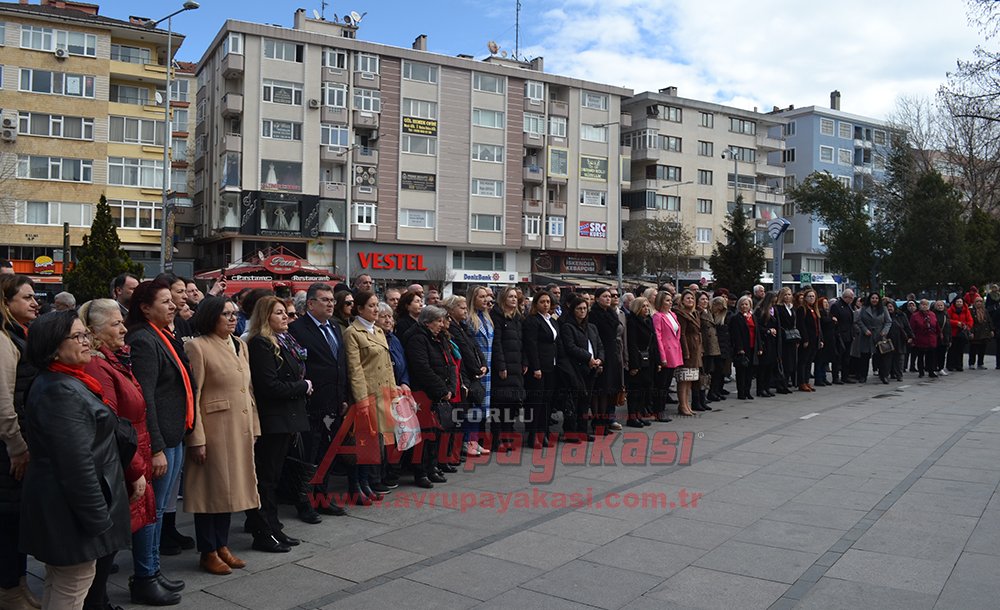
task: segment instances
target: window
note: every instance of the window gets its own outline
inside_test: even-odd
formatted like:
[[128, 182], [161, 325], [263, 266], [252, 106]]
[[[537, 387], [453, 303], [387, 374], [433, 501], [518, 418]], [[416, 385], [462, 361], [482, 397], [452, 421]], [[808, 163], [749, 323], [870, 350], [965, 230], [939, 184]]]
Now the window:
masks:
[[189, 80], [185, 78], [174, 78], [171, 82], [171, 101], [185, 102], [189, 102]]
[[505, 270], [505, 256], [503, 252], [463, 251], [455, 251], [453, 254], [453, 267], [460, 269], [491, 271], [495, 270], [501, 271]]
[[434, 228], [434, 212], [430, 211], [411, 209], [400, 209], [400, 226], [414, 228]]
[[783, 243], [787, 245], [794, 244], [795, 230], [796, 229], [788, 228], [783, 235]]
[[188, 193], [188, 171], [181, 169], [172, 169], [170, 178], [171, 180], [170, 189], [175, 192], [180, 193]]
[[473, 108], [473, 125], [477, 126], [502, 129], [505, 124], [505, 116], [504, 112], [477, 108]]
[[405, 61], [403, 64], [403, 78], [409, 80], [431, 83], [438, 83], [438, 67], [426, 64]]
[[839, 137], [843, 139], [853, 139], [854, 133], [853, 124], [841, 121], [838, 126], [839, 132]]
[[0, 22], [0, 46], [5, 46], [6, 26], [4, 22]]
[[565, 237], [565, 230], [566, 218], [562, 216], [549, 216], [547, 219], [547, 235], [553, 237]]
[[108, 184], [113, 185], [152, 188], [162, 188], [163, 182], [163, 164], [162, 160], [115, 157], [108, 157]]
[[480, 196], [500, 198], [503, 197], [504, 185], [502, 181], [495, 180], [479, 179], [474, 178], [472, 181], [471, 194]]
[[473, 75], [473, 88], [478, 91], [500, 94], [505, 93], [505, 78], [500, 76], [475, 72]]
[[243, 53], [243, 37], [242, 33], [231, 32], [227, 37], [224, 44], [224, 54], [229, 55], [227, 54], [242, 55]]
[[162, 207], [160, 203], [154, 202], [119, 200], [108, 200], [113, 220], [118, 227], [125, 228], [148, 229], [159, 229], [161, 225], [161, 217]]
[[707, 170], [699, 169], [697, 173], [697, 183], [701, 185], [713, 185], [713, 173], [711, 170]]
[[823, 245], [827, 245], [829, 237], [829, 228], [818, 228], [818, 239], [819, 243]]
[[96, 35], [27, 25], [23, 25], [21, 29], [21, 47], [50, 52], [56, 49], [65, 49], [69, 54], [90, 57], [96, 57]]
[[18, 156], [17, 178], [92, 183], [93, 161], [88, 159], [77, 159], [57, 157], [31, 156]]
[[540, 233], [541, 219], [539, 215], [523, 215], [524, 225], [524, 234], [530, 236], [538, 236]]
[[135, 47], [117, 44], [112, 44], [110, 59], [116, 61], [137, 64], [148, 64], [152, 63], [151, 52], [150, 48], [139, 47]]
[[673, 136], [660, 136], [660, 147], [664, 150], [675, 152], [681, 152], [681, 148], [682, 142], [681, 138]]
[[606, 143], [608, 138], [608, 130], [606, 126], [582, 125], [581, 128], [581, 140]]
[[358, 53], [355, 57], [355, 71], [364, 73], [379, 74], [379, 56], [365, 53]]
[[671, 195], [657, 195], [657, 200], [658, 208], [667, 211], [680, 211], [681, 207], [681, 199], [679, 196]]
[[697, 201], [697, 213], [702, 214], [713, 214], [713, 201], [710, 199], [703, 199], [699, 198]]
[[347, 89], [346, 85], [327, 83], [322, 84], [322, 104], [328, 107], [339, 108], [346, 108], [347, 104], [346, 100], [347, 94]]
[[671, 122], [682, 123], [682, 109], [678, 107], [668, 106], [664, 106], [664, 114], [663, 119]]
[[188, 141], [182, 138], [177, 138], [172, 140], [171, 151], [171, 160], [183, 162], [187, 161]]
[[264, 39], [264, 58], [273, 59], [282, 61], [302, 63], [303, 57], [304, 45], [270, 39]]
[[196, 123], [200, 125], [203, 123], [206, 117], [207, 107], [207, 103], [205, 99], [203, 99], [198, 101], [196, 108]]
[[795, 175], [786, 175], [783, 180], [782, 185], [784, 190], [788, 190], [795, 187], [797, 184], [797, 180]]
[[109, 92], [109, 101], [113, 102], [140, 105], [147, 105], [149, 102], [149, 90], [143, 87], [119, 85], [111, 84]]
[[834, 136], [834, 119], [822, 118], [820, 120], [820, 134], [828, 136]]
[[15, 209], [15, 222], [22, 224], [47, 225], [60, 226], [64, 223], [68, 223], [72, 226], [81, 227], [88, 227], [92, 224], [93, 206], [85, 203], [69, 203], [34, 201], [17, 202]]
[[284, 140], [302, 141], [302, 123], [264, 119], [262, 122], [262, 130], [261, 135], [263, 138]]
[[708, 228], [698, 227], [696, 230], [696, 243], [712, 243], [712, 229]]
[[504, 159], [504, 147], [498, 145], [482, 144], [474, 143], [472, 146], [472, 158], [476, 160], [497, 163], [502, 163]]
[[376, 205], [372, 203], [355, 203], [354, 208], [355, 212], [354, 223], [360, 225], [374, 225], [376, 221]]
[[401, 135], [401, 144], [402, 152], [414, 154], [429, 155], [436, 155], [437, 151], [436, 146], [437, 138], [432, 137], [405, 133]]
[[884, 155], [875, 154], [873, 157], [873, 170], [884, 171], [886, 168], [886, 159]]
[[524, 133], [537, 136], [542, 136], [545, 132], [545, 117], [543, 116], [529, 113], [525, 113], [524, 118]]
[[804, 258], [802, 271], [814, 273], [824, 273], [825, 264], [825, 259], [809, 258]]
[[845, 189], [850, 190], [852, 187], [852, 180], [850, 176], [837, 176], [836, 178], [841, 184]]
[[402, 115], [405, 116], [437, 120], [438, 107], [436, 102], [408, 98], [404, 98], [402, 106]]
[[873, 135], [873, 141], [875, 145], [880, 145], [884, 146], [887, 142], [886, 132], [881, 130], [874, 130]]
[[565, 138], [567, 133], [567, 119], [564, 117], [549, 117], [549, 135], [552, 136]]
[[646, 166], [646, 178], [649, 179], [676, 181], [681, 181], [681, 167], [675, 166], [656, 165]]
[[49, 224], [49, 202], [30, 202], [26, 202], [26, 219], [28, 223], [44, 225]]
[[714, 156], [714, 147], [713, 142], [705, 141], [698, 141], [698, 155], [701, 156], [711, 157]]
[[30, 135], [94, 141], [94, 119], [44, 114], [21, 111], [18, 116], [18, 133], [24, 135]]
[[752, 148], [735, 146], [729, 146], [728, 149], [733, 156], [740, 161], [752, 163], [756, 161], [756, 149]]
[[852, 165], [854, 160], [853, 157], [853, 151], [849, 149], [838, 149], [838, 163], [841, 165]]
[[52, 29], [35, 26], [26, 25], [22, 25], [21, 30], [21, 47], [35, 50], [54, 51], [54, 38]]
[[349, 133], [347, 127], [329, 124], [321, 124], [321, 143], [326, 146], [347, 147], [349, 140]]
[[790, 148], [783, 151], [782, 156], [782, 161], [785, 163], [794, 163], [796, 159], [795, 152], [795, 148]]
[[834, 148], [829, 146], [823, 146], [821, 145], [819, 149], [820, 162], [833, 163], [834, 161]]
[[530, 81], [525, 82], [525, 97], [534, 101], [540, 101], [544, 100], [544, 84], [540, 82]]
[[549, 148], [549, 175], [560, 176], [568, 176], [568, 151], [564, 149], [553, 148]]
[[116, 116], [110, 116], [109, 121], [109, 142], [162, 146], [164, 141], [164, 125], [162, 121]]
[[751, 120], [742, 119], [734, 117], [730, 117], [730, 132], [752, 135], [756, 134], [756, 123]]
[[796, 135], [796, 121], [791, 121], [783, 126], [784, 135], [787, 137]]
[[475, 231], [498, 232], [502, 231], [502, 217], [498, 215], [478, 214], [472, 214], [470, 226], [471, 230]]
[[354, 108], [358, 110], [373, 112], [377, 113], [381, 111], [381, 104], [380, 91], [360, 88], [355, 88], [353, 100]]
[[302, 162], [260, 159], [260, 181], [262, 190], [268, 190], [302, 192]]
[[606, 191], [582, 189], [580, 192], [580, 204], [588, 206], [606, 206], [607, 195]]
[[21, 68], [19, 87], [20, 91], [75, 97], [95, 98], [95, 77], [79, 74], [73, 74]]
[[188, 132], [189, 130], [188, 123], [189, 125], [189, 112], [187, 109], [173, 108], [172, 111], [173, 116], [171, 129], [175, 132]]
[[581, 97], [581, 103], [582, 107], [605, 111], [608, 110], [608, 96], [606, 95], [587, 91], [583, 91]]
[[322, 54], [323, 67], [343, 70], [347, 68], [347, 54], [344, 50], [329, 48], [324, 48]]
[[302, 98], [303, 94], [302, 85], [298, 83], [267, 79], [263, 80], [263, 101], [277, 104], [294, 105], [302, 105]]
[[714, 128], [714, 116], [712, 113], [704, 112], [699, 112], [699, 122], [700, 126], [710, 128]]

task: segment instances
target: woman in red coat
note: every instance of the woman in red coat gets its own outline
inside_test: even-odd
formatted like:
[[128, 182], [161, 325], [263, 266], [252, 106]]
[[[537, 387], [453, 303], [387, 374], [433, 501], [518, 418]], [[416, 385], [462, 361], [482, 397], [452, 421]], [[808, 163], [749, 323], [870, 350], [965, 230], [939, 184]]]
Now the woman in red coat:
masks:
[[969, 342], [971, 330], [974, 323], [972, 316], [962, 297], [956, 297], [953, 301], [947, 312], [951, 330], [952, 341], [948, 353], [946, 367], [948, 371], [963, 371], [963, 354]]
[[934, 313], [930, 311], [930, 302], [926, 299], [922, 299], [919, 304], [918, 311], [914, 312], [910, 318], [910, 324], [914, 337], [914, 348], [919, 375], [919, 377], [923, 378], [926, 370], [930, 378], [936, 378], [937, 363], [935, 358], [937, 349], [939, 332], [937, 318]]
[[[93, 336], [91, 347], [94, 352], [90, 362], [85, 365], [85, 372], [97, 380], [101, 385], [105, 402], [120, 418], [129, 421], [137, 432], [137, 450], [125, 472], [125, 479], [129, 487], [131, 531], [133, 535], [133, 562], [142, 562], [142, 544], [137, 543], [135, 534], [145, 528], [154, 527], [156, 520], [155, 500], [152, 484], [152, 462], [150, 437], [146, 425], [146, 406], [140, 386], [132, 374], [124, 339], [127, 331], [117, 302], [110, 299], [97, 299], [84, 304], [80, 310], [80, 316]], [[91, 601], [96, 602], [94, 607], [107, 607], [106, 581], [113, 563], [113, 555], [98, 560], [97, 574], [88, 596], [88, 608]], [[147, 605], [161, 605], [168, 602], [178, 603], [181, 595], [172, 588], [174, 581], [156, 579], [149, 588], [150, 595], [142, 598]]]

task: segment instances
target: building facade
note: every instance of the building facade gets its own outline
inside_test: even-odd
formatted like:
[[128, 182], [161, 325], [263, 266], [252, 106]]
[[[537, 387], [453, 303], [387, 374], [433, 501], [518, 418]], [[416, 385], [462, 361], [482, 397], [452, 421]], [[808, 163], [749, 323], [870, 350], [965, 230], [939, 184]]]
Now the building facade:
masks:
[[228, 20], [198, 63], [192, 192], [194, 212], [203, 218], [203, 234], [198, 240], [203, 268], [220, 268], [280, 245], [312, 264], [345, 276], [368, 272], [380, 283], [431, 282], [458, 290], [471, 283], [543, 282], [553, 276], [610, 273], [618, 246], [622, 157], [618, 131], [629, 119], [621, 114], [621, 100], [632, 91], [543, 73], [541, 59], [526, 63], [494, 56], [485, 61], [429, 53], [423, 35], [408, 49], [357, 40], [359, 26], [310, 18], [299, 9], [292, 29]]
[[[91, 224], [95, 205], [102, 195], [107, 196], [124, 247], [137, 260], [146, 264], [148, 273], [155, 273], [159, 254], [163, 169], [164, 111], [162, 103], [166, 81], [167, 32], [144, 26], [144, 19], [120, 20], [100, 16], [97, 4], [43, 0], [41, 5], [0, 3], [0, 53], [2, 68], [0, 95], [3, 129], [0, 147], [4, 200], [0, 210], [0, 256], [15, 261], [15, 271], [31, 275], [42, 283], [61, 283], [64, 225], [69, 224], [68, 239], [71, 246], [80, 245]], [[173, 34], [173, 52], [182, 44], [184, 36]]]
[[783, 190], [785, 171], [781, 158], [785, 148], [782, 129], [785, 118], [677, 96], [677, 87], [669, 87], [656, 92], [643, 92], [625, 101], [622, 110], [631, 115], [631, 127], [623, 131], [622, 144], [631, 150], [631, 179], [622, 199], [630, 220], [676, 220], [689, 230], [694, 240], [694, 255], [687, 266], [675, 275], [682, 281], [710, 281], [712, 277], [708, 261], [716, 242], [724, 238], [722, 227], [740, 195], [748, 216], [757, 226], [758, 241], [765, 246], [768, 257], [773, 257], [765, 228], [768, 221], [781, 215], [785, 201]]

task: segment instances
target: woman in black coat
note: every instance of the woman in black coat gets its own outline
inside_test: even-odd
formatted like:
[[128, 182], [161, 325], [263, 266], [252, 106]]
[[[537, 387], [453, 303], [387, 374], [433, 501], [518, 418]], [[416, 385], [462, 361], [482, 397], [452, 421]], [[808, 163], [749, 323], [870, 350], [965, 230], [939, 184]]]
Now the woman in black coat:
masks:
[[560, 319], [560, 329], [557, 360], [560, 381], [558, 393], [564, 416], [565, 441], [580, 443], [585, 437], [589, 441], [594, 441], [594, 435], [587, 433], [585, 417], [591, 402], [590, 396], [604, 360], [604, 347], [596, 328], [593, 324], [588, 323], [589, 305], [584, 299], [574, 295], [568, 302]]
[[770, 391], [772, 384], [776, 384], [777, 392], [786, 394], [790, 392], [780, 375], [779, 362], [781, 350], [778, 318], [772, 313], [775, 305], [775, 296], [773, 292], [768, 292], [755, 312], [756, 349], [757, 365], [757, 378], [756, 395], [762, 397], [770, 397], [775, 395]]
[[796, 384], [798, 348], [801, 341], [794, 338], [794, 334], [799, 333], [798, 326], [798, 318], [794, 302], [794, 296], [790, 288], [784, 287], [777, 293], [777, 300], [774, 306], [774, 314], [779, 324], [779, 345], [780, 351], [778, 364], [779, 370], [782, 374], [780, 381], [784, 387], [794, 387]]
[[817, 302], [817, 294], [813, 288], [807, 288], [801, 295], [801, 305], [795, 310], [797, 325], [801, 338], [797, 355], [796, 383], [800, 391], [812, 392], [816, 389], [809, 383], [813, 364], [822, 342], [822, 335], [819, 310]]
[[818, 306], [820, 314], [820, 335], [822, 339], [822, 345], [817, 352], [814, 367], [815, 386], [822, 386], [833, 385], [826, 379], [827, 367], [837, 356], [836, 351], [837, 338], [836, 325], [831, 314], [831, 304], [824, 295], [818, 298]]
[[527, 370], [524, 376], [524, 382], [526, 394], [525, 405], [525, 429], [527, 446], [549, 446], [548, 431], [551, 405], [555, 388], [555, 375], [557, 352], [558, 331], [555, 320], [551, 315], [552, 305], [551, 295], [543, 290], [534, 295], [530, 311], [523, 324], [523, 340], [524, 356]]
[[612, 299], [609, 287], [597, 290], [595, 297], [595, 304], [590, 312], [589, 322], [596, 327], [602, 343], [605, 347], [605, 357], [602, 371], [597, 377], [592, 395], [592, 429], [594, 433], [611, 434], [610, 422], [613, 415], [617, 396], [623, 390], [620, 372], [623, 368], [623, 364], [613, 346], [617, 345], [617, 338], [621, 321], [612, 306]]
[[74, 310], [43, 315], [32, 325], [27, 344], [27, 355], [32, 364], [41, 371], [33, 383], [26, 399], [26, 431], [31, 459], [25, 476], [21, 509], [21, 549], [46, 564], [45, 601], [49, 608], [81, 608], [96, 571], [96, 560], [128, 548], [131, 540], [129, 498], [116, 436], [119, 419], [103, 401], [100, 384], [82, 369], [91, 360], [90, 335]]
[[515, 287], [509, 286], [501, 291], [498, 300], [490, 313], [494, 328], [491, 370], [491, 407], [499, 419], [500, 432], [497, 443], [500, 450], [505, 451], [511, 448], [511, 435], [525, 397], [524, 378], [527, 367], [523, 360], [523, 317], [518, 307], [518, 296]]
[[744, 295], [737, 302], [737, 312], [730, 317], [728, 333], [736, 375], [737, 398], [743, 400], [753, 400], [750, 392], [751, 384], [757, 364], [756, 351], [755, 347], [759, 337], [754, 316], [751, 310], [752, 306], [752, 300], [750, 296]]
[[276, 297], [268, 296], [257, 302], [249, 324], [248, 356], [261, 433], [253, 449], [258, 492], [261, 500], [261, 508], [247, 511], [248, 525], [254, 537], [254, 548], [267, 551], [281, 550], [278, 545], [296, 546], [300, 541], [285, 534], [277, 513], [277, 490], [284, 460], [295, 434], [307, 431], [309, 427], [305, 400], [312, 392], [312, 381], [305, 379], [305, 351], [288, 332], [288, 316], [283, 302]]
[[651, 425], [643, 418], [653, 411], [652, 397], [654, 374], [662, 360], [660, 356], [651, 317], [651, 309], [647, 299], [643, 297], [635, 298], [630, 307], [632, 314], [627, 319], [627, 339], [629, 368], [627, 377], [628, 395], [627, 401], [628, 415], [626, 426], [640, 428]]

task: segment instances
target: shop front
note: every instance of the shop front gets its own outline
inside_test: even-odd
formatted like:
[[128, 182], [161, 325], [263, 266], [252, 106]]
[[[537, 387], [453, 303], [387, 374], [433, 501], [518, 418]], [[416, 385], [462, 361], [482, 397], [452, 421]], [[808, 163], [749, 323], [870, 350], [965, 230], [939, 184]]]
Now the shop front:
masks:
[[554, 251], [533, 251], [531, 265], [531, 282], [538, 287], [553, 283], [572, 288], [590, 289], [617, 285], [617, 278], [608, 269], [608, 255], [601, 254], [573, 253]]
[[333, 284], [343, 280], [328, 269], [318, 267], [282, 248], [276, 248], [264, 252], [253, 254], [225, 269], [205, 272], [195, 275], [196, 279], [212, 283], [224, 278], [226, 282], [225, 295], [232, 295], [244, 289], [265, 289], [272, 290], [281, 295], [292, 295], [301, 290], [307, 290], [312, 283], [319, 282]]
[[[350, 271], [352, 279], [363, 273], [370, 275], [379, 287], [397, 287], [415, 283], [441, 287], [448, 279], [445, 247], [404, 244], [392, 244], [352, 241], [350, 245]], [[335, 260], [339, 263], [348, 259], [346, 243], [338, 240], [335, 244]], [[345, 266], [338, 265], [342, 270]]]

